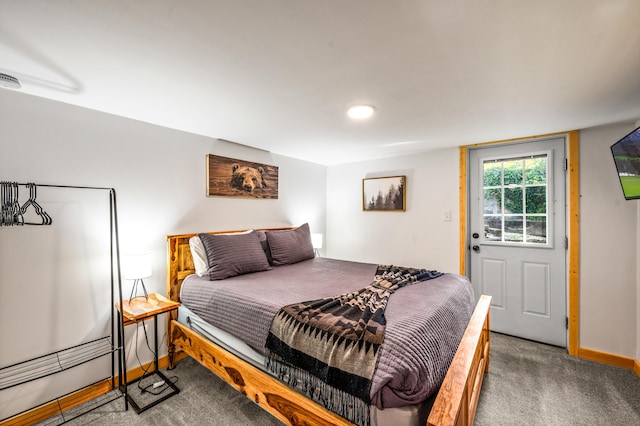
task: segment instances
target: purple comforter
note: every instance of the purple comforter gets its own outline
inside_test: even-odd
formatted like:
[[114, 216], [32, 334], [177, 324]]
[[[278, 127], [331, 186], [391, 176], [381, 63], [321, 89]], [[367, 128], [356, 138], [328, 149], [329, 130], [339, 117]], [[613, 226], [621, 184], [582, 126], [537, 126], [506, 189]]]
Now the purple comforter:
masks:
[[[389, 300], [385, 313], [387, 321], [385, 336], [371, 388], [371, 402], [378, 408], [398, 407], [422, 402], [437, 390], [444, 377], [473, 311], [474, 301], [472, 286], [466, 278], [455, 274], [446, 274], [438, 278], [404, 288], [395, 292]], [[215, 281], [193, 275], [183, 281], [181, 299], [183, 304], [206, 321], [238, 337], [261, 354], [265, 354], [264, 346], [273, 318], [282, 306], [297, 302], [328, 297], [363, 288], [373, 280], [377, 265], [322, 258], [315, 258], [297, 264], [275, 267], [271, 270]]]

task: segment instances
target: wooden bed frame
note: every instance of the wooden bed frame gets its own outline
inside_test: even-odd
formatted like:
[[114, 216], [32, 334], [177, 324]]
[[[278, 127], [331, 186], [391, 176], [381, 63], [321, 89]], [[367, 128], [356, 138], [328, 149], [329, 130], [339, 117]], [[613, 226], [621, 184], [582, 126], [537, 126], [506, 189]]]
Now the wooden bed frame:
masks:
[[[168, 321], [168, 350], [170, 369], [175, 365], [178, 350], [195, 359], [287, 425], [352, 425], [352, 423], [293, 390], [263, 371], [233, 355], [176, 321], [177, 314], [174, 310]], [[438, 393], [427, 421], [427, 426], [473, 425], [484, 373], [488, 372], [490, 349], [489, 318], [490, 297], [483, 295], [478, 302], [449, 369]], [[180, 288], [185, 277], [195, 272], [188, 239], [197, 234], [167, 235], [168, 253], [167, 297], [179, 302]]]

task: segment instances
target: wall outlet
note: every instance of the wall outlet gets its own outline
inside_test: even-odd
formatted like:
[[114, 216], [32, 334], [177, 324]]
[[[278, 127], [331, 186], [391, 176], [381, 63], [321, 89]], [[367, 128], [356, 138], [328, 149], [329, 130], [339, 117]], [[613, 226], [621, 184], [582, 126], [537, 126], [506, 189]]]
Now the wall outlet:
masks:
[[443, 221], [445, 222], [449, 222], [453, 219], [451, 217], [451, 212], [450, 210], [446, 210], [444, 211], [443, 212]]

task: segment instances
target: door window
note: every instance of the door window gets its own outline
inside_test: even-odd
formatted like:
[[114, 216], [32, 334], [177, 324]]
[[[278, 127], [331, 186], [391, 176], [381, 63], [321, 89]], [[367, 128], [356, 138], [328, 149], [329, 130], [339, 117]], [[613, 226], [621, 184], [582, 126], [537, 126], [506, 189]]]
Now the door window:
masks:
[[483, 191], [484, 197], [483, 206], [484, 242], [498, 244], [548, 246], [550, 239], [548, 233], [550, 228], [548, 211], [549, 189], [547, 184], [548, 178], [548, 171], [549, 153], [516, 158], [487, 160], [483, 160]]

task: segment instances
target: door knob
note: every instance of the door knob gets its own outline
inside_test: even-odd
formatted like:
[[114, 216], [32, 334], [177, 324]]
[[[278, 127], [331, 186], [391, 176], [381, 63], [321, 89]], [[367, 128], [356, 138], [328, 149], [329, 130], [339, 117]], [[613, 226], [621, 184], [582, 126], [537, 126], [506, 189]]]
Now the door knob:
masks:
[[474, 245], [473, 247], [472, 245], [472, 249], [474, 252], [478, 252], [480, 251], [480, 247], [478, 245]]
[[479, 238], [479, 234], [477, 233], [473, 233], [472, 236], [474, 239], [478, 239]]

